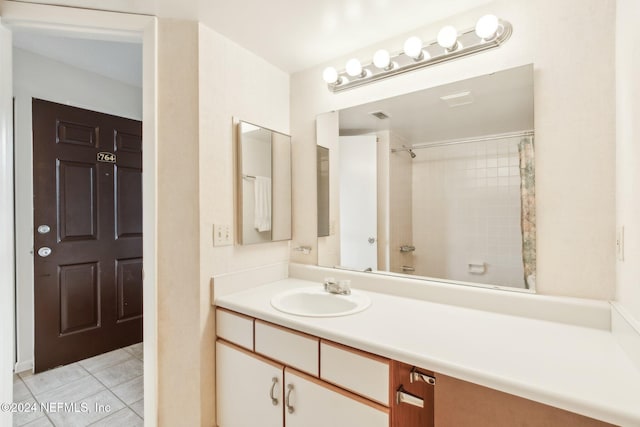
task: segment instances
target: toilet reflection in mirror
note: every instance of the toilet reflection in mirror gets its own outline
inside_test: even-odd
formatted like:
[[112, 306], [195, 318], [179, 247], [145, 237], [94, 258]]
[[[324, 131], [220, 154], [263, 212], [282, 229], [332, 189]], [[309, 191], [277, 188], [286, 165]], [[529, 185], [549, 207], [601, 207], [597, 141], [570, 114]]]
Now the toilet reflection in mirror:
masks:
[[334, 112], [318, 118], [318, 143], [337, 152], [338, 166], [330, 170], [338, 182], [329, 200], [340, 205], [329, 222], [336, 223], [332, 235], [318, 238], [319, 264], [358, 270], [401, 274], [465, 284], [528, 290], [535, 289], [536, 264], [535, 243], [535, 193], [533, 95], [533, 65], [527, 65]]

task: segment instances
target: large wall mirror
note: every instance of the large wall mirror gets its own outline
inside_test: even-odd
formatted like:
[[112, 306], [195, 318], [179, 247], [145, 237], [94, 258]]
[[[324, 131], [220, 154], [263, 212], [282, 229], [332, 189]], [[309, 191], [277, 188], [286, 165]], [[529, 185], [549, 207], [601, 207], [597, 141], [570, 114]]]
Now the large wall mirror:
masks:
[[318, 116], [318, 143], [332, 151], [331, 180], [336, 182], [329, 195], [330, 203], [339, 205], [331, 211], [329, 236], [318, 236], [319, 265], [367, 271], [408, 275], [457, 283], [534, 290], [536, 277], [533, 65], [527, 65]]
[[238, 229], [239, 243], [245, 245], [291, 239], [291, 137], [244, 121], [237, 122], [238, 156]]

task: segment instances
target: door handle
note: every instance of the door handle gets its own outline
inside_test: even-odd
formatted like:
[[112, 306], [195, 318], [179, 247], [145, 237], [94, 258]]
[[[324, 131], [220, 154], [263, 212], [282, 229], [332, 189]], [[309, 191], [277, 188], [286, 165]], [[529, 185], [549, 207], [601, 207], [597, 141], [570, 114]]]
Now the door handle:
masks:
[[49, 256], [52, 252], [51, 248], [47, 247], [42, 247], [38, 249], [38, 252], [37, 252], [40, 257], [45, 257]]
[[37, 226], [37, 232], [40, 234], [46, 234], [50, 232], [50, 228], [48, 225], [44, 224]]
[[370, 244], [374, 244], [376, 240], [375, 237], [369, 237], [368, 239], [368, 243]]

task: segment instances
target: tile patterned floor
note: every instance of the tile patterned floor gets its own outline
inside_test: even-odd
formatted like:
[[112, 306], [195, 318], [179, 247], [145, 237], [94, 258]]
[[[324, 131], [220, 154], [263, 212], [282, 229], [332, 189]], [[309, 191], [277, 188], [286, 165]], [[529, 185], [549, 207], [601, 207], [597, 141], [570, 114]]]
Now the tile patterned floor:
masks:
[[[37, 406], [48, 403], [47, 410], [40, 410], [14, 413], [14, 426], [37, 427], [80, 427], [95, 426], [104, 427], [115, 426], [120, 427], [125, 426], [130, 427], [143, 426], [143, 350], [142, 343], [130, 346], [35, 375], [30, 372], [24, 372], [14, 376], [14, 402], [21, 403], [28, 402]], [[58, 402], [70, 405], [75, 402], [76, 411], [69, 411], [65, 408], [55, 410]], [[108, 412], [105, 405], [109, 405]]]

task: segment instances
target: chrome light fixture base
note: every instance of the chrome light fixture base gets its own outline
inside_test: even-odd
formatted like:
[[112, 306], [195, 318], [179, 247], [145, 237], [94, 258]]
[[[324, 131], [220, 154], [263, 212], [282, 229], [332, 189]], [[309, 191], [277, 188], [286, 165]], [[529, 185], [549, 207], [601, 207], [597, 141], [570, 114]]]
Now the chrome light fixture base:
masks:
[[510, 23], [499, 19], [499, 26], [495, 36], [487, 41], [477, 36], [474, 28], [462, 32], [458, 37], [456, 46], [450, 50], [441, 47], [435, 40], [423, 45], [422, 51], [426, 51], [429, 55], [424, 55], [423, 59], [414, 59], [401, 52], [391, 55], [391, 63], [396, 65], [391, 69], [379, 69], [372, 62], [362, 66], [364, 77], [350, 77], [344, 70], [338, 73], [337, 82], [326, 85], [330, 91], [336, 93], [378, 81], [390, 77], [474, 54], [499, 47], [509, 39], [512, 33], [512, 27]]

